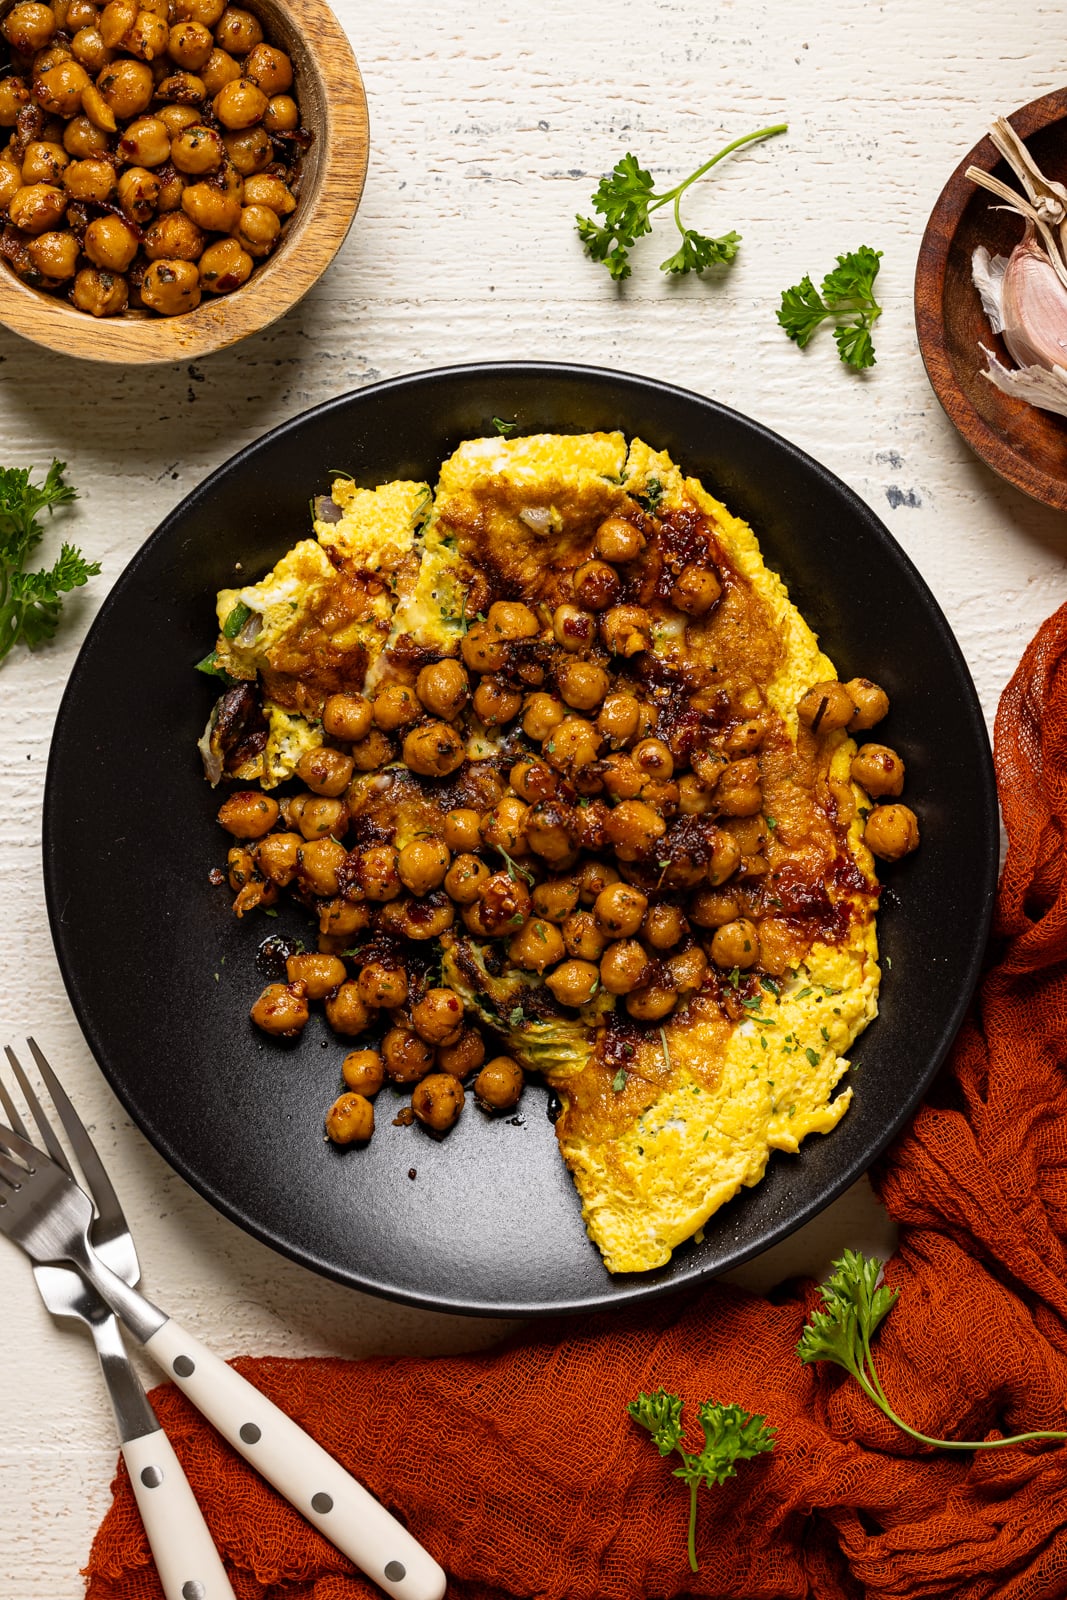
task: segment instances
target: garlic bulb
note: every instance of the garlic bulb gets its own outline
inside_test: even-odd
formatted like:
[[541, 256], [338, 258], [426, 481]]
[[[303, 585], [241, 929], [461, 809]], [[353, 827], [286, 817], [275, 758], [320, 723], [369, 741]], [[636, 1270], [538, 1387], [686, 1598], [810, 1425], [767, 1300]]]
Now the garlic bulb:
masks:
[[1025, 235], [1009, 257], [992, 257], [984, 246], [973, 251], [972, 277], [994, 333], [1001, 335], [1018, 368], [1008, 369], [986, 345], [980, 345], [988, 365], [983, 375], [1004, 393], [1067, 417], [1067, 259], [1062, 250], [1067, 225], [1067, 188], [1044, 178], [1013, 129], [1004, 119], [997, 119], [991, 130], [992, 140], [1027, 190], [1025, 198], [988, 173], [971, 166], [966, 175], [1005, 201], [1005, 208], [1025, 218]]

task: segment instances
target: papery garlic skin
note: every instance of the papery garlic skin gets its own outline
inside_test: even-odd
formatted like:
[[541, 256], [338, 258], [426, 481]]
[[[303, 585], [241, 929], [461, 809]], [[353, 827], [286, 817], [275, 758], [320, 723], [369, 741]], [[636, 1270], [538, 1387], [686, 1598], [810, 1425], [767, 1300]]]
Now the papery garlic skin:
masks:
[[972, 259], [972, 277], [994, 333], [1000, 334], [1020, 370], [1013, 372], [1002, 364], [991, 351], [981, 346], [988, 362], [984, 375], [1001, 391], [1046, 410], [1067, 416], [1067, 291], [1042, 245], [1035, 240], [1033, 227], [1028, 223], [1025, 237], [1008, 258], [991, 256], [983, 246], [975, 250]]
[[987, 369], [981, 374], [1006, 395], [1052, 413], [1067, 417], [1067, 369], [1060, 367], [1050, 369], [1038, 366], [1010, 369], [1001, 363], [994, 352], [980, 344], [987, 361]]

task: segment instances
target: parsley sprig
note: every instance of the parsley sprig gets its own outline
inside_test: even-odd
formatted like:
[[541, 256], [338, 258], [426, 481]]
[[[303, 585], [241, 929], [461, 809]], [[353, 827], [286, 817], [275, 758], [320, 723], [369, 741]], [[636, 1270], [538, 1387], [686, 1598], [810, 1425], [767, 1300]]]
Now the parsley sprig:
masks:
[[62, 595], [80, 586], [101, 570], [99, 564], [86, 562], [77, 548], [65, 542], [51, 567], [29, 572], [24, 570], [28, 558], [42, 540], [41, 513], [75, 500], [76, 491], [62, 480], [66, 464], [54, 459], [41, 485], [32, 483], [29, 469], [0, 468], [0, 661], [20, 639], [32, 650], [55, 635], [62, 604]]
[[878, 273], [882, 252], [862, 245], [856, 252], [837, 256], [837, 266], [823, 280], [820, 294], [807, 274], [798, 284], [783, 292], [777, 320], [788, 336], [801, 348], [807, 345], [820, 325], [829, 318], [834, 320], [833, 334], [841, 361], [858, 371], [873, 366], [876, 360], [871, 330], [882, 311], [874, 297], [874, 281]]
[[1066, 1440], [1067, 1432], [1046, 1430], [981, 1441], [946, 1440], [927, 1436], [903, 1421], [890, 1405], [875, 1368], [871, 1347], [872, 1337], [897, 1300], [900, 1291], [879, 1282], [883, 1262], [848, 1249], [834, 1265], [831, 1275], [820, 1287], [824, 1308], [813, 1313], [798, 1343], [798, 1353], [803, 1363], [828, 1362], [841, 1366], [858, 1382], [866, 1395], [897, 1426], [917, 1441], [945, 1450], [964, 1451], [999, 1448], [1039, 1439]]
[[672, 203], [674, 220], [682, 241], [677, 251], [660, 264], [660, 270], [673, 275], [701, 274], [710, 267], [733, 261], [742, 237], [733, 230], [713, 239], [683, 225], [680, 212], [681, 196], [713, 167], [738, 148], [786, 131], [788, 125], [783, 123], [761, 129], [732, 141], [673, 188], [658, 194], [654, 189], [652, 175], [628, 152], [602, 180], [592, 197], [593, 208], [603, 217], [602, 223], [580, 215], [576, 216], [577, 231], [587, 253], [593, 260], [604, 263], [612, 279], [620, 282], [632, 273], [628, 254], [638, 238], [651, 231], [650, 213]]
[[705, 1441], [702, 1450], [690, 1454], [682, 1445], [681, 1398], [662, 1389], [653, 1394], [642, 1393], [627, 1407], [630, 1417], [649, 1432], [662, 1458], [677, 1451], [683, 1464], [672, 1471], [690, 1488], [690, 1510], [688, 1534], [688, 1555], [692, 1571], [699, 1571], [695, 1547], [697, 1492], [700, 1485], [720, 1485], [728, 1478], [735, 1475], [737, 1462], [774, 1450], [775, 1431], [762, 1415], [749, 1414], [735, 1404], [724, 1405], [709, 1399], [701, 1404], [698, 1415]]

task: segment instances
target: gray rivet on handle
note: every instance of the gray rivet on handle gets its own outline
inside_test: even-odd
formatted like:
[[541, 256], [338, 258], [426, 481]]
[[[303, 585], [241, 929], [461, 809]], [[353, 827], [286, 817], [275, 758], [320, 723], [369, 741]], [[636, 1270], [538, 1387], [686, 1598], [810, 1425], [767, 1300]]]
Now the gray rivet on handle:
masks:
[[207, 1591], [204, 1585], [198, 1580], [190, 1580], [183, 1585], [181, 1592], [182, 1600], [206, 1600]]
[[195, 1364], [193, 1360], [186, 1355], [179, 1355], [173, 1362], [173, 1370], [176, 1375], [182, 1377], [189, 1377], [195, 1372]]
[[406, 1569], [402, 1563], [396, 1560], [391, 1560], [384, 1569], [384, 1576], [389, 1580], [395, 1582], [401, 1581], [406, 1575]]
[[320, 1514], [325, 1514], [332, 1510], [333, 1506], [333, 1501], [331, 1496], [324, 1492], [318, 1492], [312, 1497], [311, 1504], [313, 1510]]
[[255, 1423], [244, 1423], [239, 1430], [239, 1435], [242, 1441], [250, 1445], [259, 1442], [261, 1435], [261, 1430]]
[[153, 1464], [143, 1468], [140, 1474], [140, 1478], [143, 1485], [149, 1488], [159, 1487], [163, 1480], [163, 1474], [161, 1469]]

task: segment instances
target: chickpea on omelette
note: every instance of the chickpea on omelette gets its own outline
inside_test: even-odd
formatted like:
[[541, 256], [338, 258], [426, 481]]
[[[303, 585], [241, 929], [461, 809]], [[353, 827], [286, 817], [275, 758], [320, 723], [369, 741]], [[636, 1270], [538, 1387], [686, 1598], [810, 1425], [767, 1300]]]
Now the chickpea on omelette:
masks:
[[889, 710], [885, 692], [865, 678], [842, 683], [745, 525], [662, 453], [618, 433], [470, 439], [442, 465], [437, 486], [399, 481], [368, 489], [341, 477], [315, 504], [314, 529], [258, 583], [218, 594], [219, 639], [208, 666], [228, 679], [200, 744], [209, 780], [236, 784], [218, 815], [233, 840], [227, 868], [238, 917], [274, 904], [287, 887], [318, 921], [317, 951], [295, 949], [252, 1008], [252, 1023], [273, 1036], [297, 1037], [316, 1001], [350, 1046], [325, 1131], [336, 1144], [362, 1145], [374, 1133], [374, 1097], [386, 1082], [412, 1092], [405, 1119], [443, 1136], [472, 1092], [485, 1112], [510, 1112], [533, 1072], [559, 1096], [558, 1144], [581, 1198], [585, 1224], [611, 1273], [656, 1269], [742, 1187], [758, 1183], [774, 1150], [795, 1153], [807, 1134], [830, 1132], [849, 1108], [848, 1049], [878, 1010], [875, 855], [892, 862], [918, 846], [918, 821], [902, 803], [903, 761], [866, 734]]

